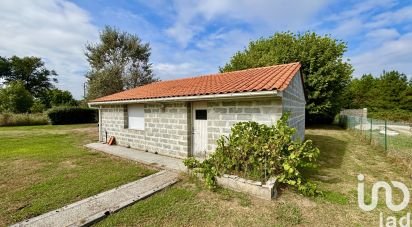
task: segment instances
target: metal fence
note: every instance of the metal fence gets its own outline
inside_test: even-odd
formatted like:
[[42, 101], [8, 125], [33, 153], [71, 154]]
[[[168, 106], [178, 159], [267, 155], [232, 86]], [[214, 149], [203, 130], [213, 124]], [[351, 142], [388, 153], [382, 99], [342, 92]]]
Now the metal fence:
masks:
[[357, 136], [362, 139], [372, 144], [380, 147], [386, 151], [394, 151], [404, 153], [408, 155], [412, 156], [412, 124], [408, 123], [400, 122], [395, 122], [377, 119], [369, 118], [358, 116], [340, 115], [339, 120], [339, 124], [343, 127], [349, 130]]

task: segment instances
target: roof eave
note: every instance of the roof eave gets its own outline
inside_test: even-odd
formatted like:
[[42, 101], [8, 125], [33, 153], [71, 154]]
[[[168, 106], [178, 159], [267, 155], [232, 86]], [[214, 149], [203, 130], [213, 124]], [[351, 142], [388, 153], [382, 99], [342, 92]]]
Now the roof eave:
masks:
[[142, 99], [138, 99], [122, 100], [112, 101], [90, 102], [88, 103], [89, 107], [96, 107], [100, 105], [126, 104], [138, 103], [161, 102], [165, 102], [188, 101], [203, 101], [221, 99], [246, 98], [269, 97], [277, 97], [275, 96], [281, 97], [282, 92], [275, 90], [270, 91], [263, 91], [245, 92], [231, 93], [221, 94], [201, 95], [191, 96], [169, 97], [164, 98]]

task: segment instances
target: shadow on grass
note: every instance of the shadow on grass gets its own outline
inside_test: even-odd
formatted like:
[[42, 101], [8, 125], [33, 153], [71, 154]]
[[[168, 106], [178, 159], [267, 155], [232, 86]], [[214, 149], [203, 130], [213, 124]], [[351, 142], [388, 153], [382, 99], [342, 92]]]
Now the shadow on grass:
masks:
[[[332, 169], [340, 169], [342, 165], [343, 158], [347, 150], [348, 142], [331, 136], [323, 135], [316, 135], [310, 134], [306, 135], [306, 139], [309, 139], [313, 141], [314, 145], [320, 149], [320, 154], [318, 158], [318, 167], [315, 169], [308, 169], [304, 171], [304, 175], [309, 179], [317, 180], [326, 183], [337, 183], [341, 181], [339, 176], [330, 175]], [[332, 131], [333, 127], [328, 127], [324, 129], [331, 129]]]
[[318, 129], [327, 130], [346, 130], [344, 129], [338, 125], [334, 124], [315, 124], [313, 125], [306, 125], [306, 127], [304, 128], [311, 130], [311, 129], [314, 130]]

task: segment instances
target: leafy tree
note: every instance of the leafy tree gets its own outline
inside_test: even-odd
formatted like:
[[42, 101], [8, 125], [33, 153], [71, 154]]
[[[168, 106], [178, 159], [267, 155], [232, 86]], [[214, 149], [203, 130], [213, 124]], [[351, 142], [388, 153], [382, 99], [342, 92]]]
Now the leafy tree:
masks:
[[9, 83], [6, 87], [0, 90], [0, 111], [4, 112], [23, 113], [28, 112], [33, 104], [33, 96], [26, 89], [22, 81], [14, 81]]
[[58, 106], [65, 105], [72, 106], [76, 106], [77, 104], [76, 100], [73, 98], [72, 94], [68, 91], [61, 90], [57, 89], [54, 89], [49, 91], [49, 95], [51, 99], [50, 102], [51, 106]]
[[106, 26], [100, 34], [100, 43], [87, 45], [85, 54], [89, 63], [91, 68], [86, 76], [88, 80], [88, 99], [92, 99], [111, 94], [124, 90], [147, 84], [158, 80], [153, 77], [151, 66], [149, 62], [150, 52], [150, 48], [148, 43], [143, 43], [138, 36], [126, 32], [122, 32], [112, 27]]
[[57, 89], [56, 88], [48, 91], [44, 93], [45, 94], [40, 97], [41, 102], [48, 108], [58, 106], [77, 106], [77, 101], [73, 98], [72, 94], [68, 91]]
[[412, 77], [408, 84], [408, 88], [404, 91], [402, 92], [401, 97], [400, 108], [408, 111], [412, 111]]
[[377, 94], [376, 85], [377, 87], [378, 80], [370, 74], [366, 74], [359, 78], [354, 78], [349, 84], [343, 95], [345, 104], [344, 105], [345, 108], [354, 109], [359, 108], [363, 108], [366, 106], [371, 106], [373, 101]]
[[10, 75], [11, 73], [10, 64], [8, 59], [0, 56], [0, 78], [2, 78], [6, 76], [6, 75]]
[[353, 71], [352, 66], [347, 62], [343, 62], [343, 55], [347, 48], [345, 43], [339, 40], [334, 39], [329, 36], [321, 36], [314, 33], [308, 32], [301, 34], [296, 34], [289, 32], [277, 33], [268, 38], [262, 38], [256, 41], [250, 42], [248, 47], [242, 51], [237, 52], [224, 67], [220, 68], [221, 72], [231, 71], [294, 62], [300, 62], [302, 65], [302, 72], [304, 76], [305, 86], [306, 92], [308, 96], [306, 108], [307, 114], [307, 119], [309, 123], [322, 122], [331, 122], [334, 116], [339, 112], [342, 105], [342, 93], [349, 82]]
[[50, 70], [45, 67], [45, 63], [40, 58], [36, 57], [24, 57], [22, 58], [15, 56], [12, 57], [7, 59], [7, 58], [0, 57], [0, 78], [4, 79], [5, 84], [9, 84], [16, 81], [22, 81], [24, 86], [34, 97], [38, 97], [48, 90], [54, 87], [53, 82], [57, 82], [56, 78], [57, 74], [54, 70]]
[[412, 110], [412, 90], [411, 81], [408, 81], [406, 75], [398, 72], [399, 71], [392, 71], [386, 72], [384, 71], [378, 78], [370, 74], [364, 75], [360, 78], [354, 78], [350, 83], [346, 90], [344, 95], [346, 102], [344, 108], [367, 108], [372, 111], [393, 110], [399, 109], [408, 110]]
[[380, 95], [375, 97], [376, 102], [374, 106], [380, 109], [392, 109], [399, 108], [399, 105], [401, 102], [403, 92], [407, 90], [408, 86], [408, 81], [406, 75], [398, 72], [399, 71], [393, 71], [385, 72], [379, 77], [378, 83], [376, 87], [377, 91], [375, 92]]

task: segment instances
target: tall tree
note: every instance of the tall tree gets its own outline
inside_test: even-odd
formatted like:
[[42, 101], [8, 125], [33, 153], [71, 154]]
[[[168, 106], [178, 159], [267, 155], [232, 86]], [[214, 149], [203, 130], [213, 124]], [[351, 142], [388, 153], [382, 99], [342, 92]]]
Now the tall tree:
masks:
[[100, 42], [95, 44], [87, 44], [85, 54], [90, 65], [90, 69], [86, 76], [88, 80], [88, 93], [87, 98], [92, 99], [111, 94], [124, 90], [147, 84], [157, 80], [153, 75], [149, 58], [151, 53], [149, 43], [143, 43], [138, 36], [126, 32], [122, 32], [112, 27], [106, 26], [100, 34]]
[[406, 75], [397, 71], [384, 72], [379, 76], [374, 76], [370, 74], [363, 75], [361, 78], [354, 78], [350, 83], [345, 92], [345, 97], [346, 101], [345, 108], [367, 108], [371, 111], [383, 111], [400, 109], [403, 110], [412, 110], [412, 79], [408, 82]]
[[380, 109], [392, 109], [399, 108], [399, 104], [401, 103], [402, 96], [404, 91], [408, 90], [408, 81], [406, 75], [398, 72], [399, 71], [393, 71], [385, 72], [385, 70], [381, 76], [380, 75], [376, 89], [377, 88], [379, 96], [375, 96], [376, 101], [375, 106]]
[[57, 83], [57, 74], [54, 70], [50, 70], [45, 67], [45, 63], [40, 58], [36, 57], [25, 57], [21, 58], [16, 56], [9, 58], [0, 58], [0, 78], [4, 79], [4, 84], [9, 84], [16, 81], [21, 81], [26, 89], [35, 97], [39, 97], [44, 94], [47, 90], [54, 88], [53, 82]]
[[366, 74], [359, 78], [354, 78], [349, 84], [343, 95], [344, 103], [345, 103], [343, 107], [351, 109], [362, 108], [373, 105], [374, 98], [378, 95], [376, 87], [379, 80], [370, 74]]
[[237, 52], [224, 67], [220, 68], [222, 72], [287, 63], [298, 62], [302, 63], [302, 72], [304, 76], [305, 89], [308, 96], [306, 108], [307, 114], [307, 121], [310, 123], [325, 122], [331, 122], [340, 109], [342, 104], [342, 92], [349, 82], [353, 71], [352, 66], [343, 60], [343, 55], [347, 48], [345, 43], [339, 40], [334, 39], [329, 36], [321, 36], [314, 33], [308, 32], [301, 34], [296, 34], [287, 32], [277, 33], [268, 38], [262, 38], [256, 41], [250, 42], [247, 48], [242, 51]]

